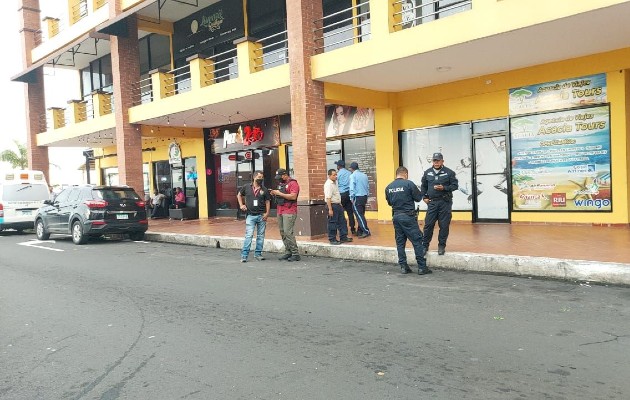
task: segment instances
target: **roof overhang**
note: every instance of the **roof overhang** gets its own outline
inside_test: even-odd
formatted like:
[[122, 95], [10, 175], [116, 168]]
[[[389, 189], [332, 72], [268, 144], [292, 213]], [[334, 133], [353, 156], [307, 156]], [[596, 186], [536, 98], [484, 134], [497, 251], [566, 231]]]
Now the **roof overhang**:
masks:
[[128, 18], [132, 16], [146, 7], [155, 3], [155, 0], [145, 0], [137, 5], [128, 9], [117, 16], [107, 21], [96, 27], [96, 32], [113, 36], [126, 37], [128, 34]]

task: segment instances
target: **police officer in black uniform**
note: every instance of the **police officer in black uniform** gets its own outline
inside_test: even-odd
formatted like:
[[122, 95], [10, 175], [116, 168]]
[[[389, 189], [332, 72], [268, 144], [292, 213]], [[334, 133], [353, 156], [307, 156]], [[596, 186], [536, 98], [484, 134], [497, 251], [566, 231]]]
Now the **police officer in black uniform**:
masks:
[[386, 187], [385, 193], [388, 204], [392, 207], [393, 220], [398, 257], [398, 261], [402, 274], [406, 274], [412, 272], [407, 263], [407, 259], [405, 249], [407, 238], [411, 241], [414, 249], [416, 260], [418, 264], [418, 274], [423, 275], [428, 274], [433, 272], [427, 267], [422, 244], [422, 234], [419, 228], [417, 218], [418, 215], [415, 204], [423, 199], [420, 191], [416, 185], [412, 181], [408, 180], [408, 169], [401, 165], [396, 171], [396, 179]]
[[438, 255], [444, 255], [452, 214], [453, 192], [458, 189], [458, 182], [455, 171], [443, 166], [444, 162], [443, 155], [439, 152], [433, 154], [432, 161], [433, 166], [424, 172], [421, 181], [421, 190], [424, 196], [424, 202], [428, 205], [425, 220], [423, 247], [425, 252], [427, 252], [432, 239], [435, 223], [437, 222], [439, 227], [438, 242]]

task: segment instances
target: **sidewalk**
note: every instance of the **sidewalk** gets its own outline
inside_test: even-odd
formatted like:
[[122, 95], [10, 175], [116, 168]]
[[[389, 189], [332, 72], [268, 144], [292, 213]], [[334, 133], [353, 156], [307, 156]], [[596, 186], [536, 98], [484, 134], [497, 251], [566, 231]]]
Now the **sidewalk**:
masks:
[[[437, 226], [427, 259], [429, 267], [434, 268], [551, 278], [559, 279], [630, 285], [630, 227], [534, 225], [483, 224], [459, 223], [453, 222], [451, 228], [445, 256], [437, 256]], [[166, 219], [150, 220], [147, 240], [236, 249], [241, 249], [244, 235], [244, 221], [231, 218], [211, 218], [213, 219], [183, 221]], [[353, 243], [331, 247], [326, 237], [315, 239], [297, 237], [301, 254], [328, 257], [392, 263], [392, 272], [398, 272], [393, 224], [368, 221], [373, 235], [364, 239], [355, 238]], [[283, 249], [275, 218], [268, 220], [266, 233], [265, 252], [279, 252]], [[409, 242], [407, 248], [409, 264], [415, 268], [413, 251]], [[275, 255], [268, 255], [272, 260]]]

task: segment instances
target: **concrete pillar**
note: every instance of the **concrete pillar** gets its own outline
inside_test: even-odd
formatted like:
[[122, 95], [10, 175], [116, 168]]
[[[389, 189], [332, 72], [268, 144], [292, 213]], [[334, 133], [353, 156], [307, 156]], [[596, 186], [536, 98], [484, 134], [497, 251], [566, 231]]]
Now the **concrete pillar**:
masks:
[[294, 160], [301, 160], [294, 165], [295, 172], [294, 177], [298, 182], [301, 189], [298, 201], [298, 220], [295, 231], [297, 235], [313, 237], [324, 235], [326, 231], [326, 216], [323, 192], [323, 185], [327, 179], [326, 160], [325, 111], [323, 82], [312, 81], [310, 58], [315, 54], [316, 37], [321, 31], [314, 32], [314, 21], [323, 17], [322, 0], [287, 0], [288, 45], [290, 68], [291, 117]]
[[[144, 199], [144, 190], [142, 160], [142, 140], [140, 130], [129, 122], [128, 109], [133, 106], [134, 85], [140, 81], [138, 36], [136, 16], [132, 16], [127, 19], [127, 31], [125, 36], [111, 36], [111, 51], [113, 75], [113, 91], [115, 107], [117, 156], [120, 183], [132, 187]], [[120, 0], [115, 0], [113, 10], [120, 9]]]
[[[37, 134], [41, 132], [41, 121], [46, 114], [43, 69], [39, 68], [35, 73], [35, 79], [25, 85], [26, 130], [27, 134], [27, 155], [29, 168], [42, 171], [45, 175], [48, 182], [50, 183], [48, 147], [37, 147]], [[31, 52], [41, 36], [41, 16], [39, 4], [39, 0], [18, 0], [18, 7], [19, 18], [21, 25], [20, 29], [22, 45], [23, 68], [28, 68], [32, 63]]]
[[213, 60], [204, 58], [197, 54], [192, 56], [191, 56], [186, 59], [190, 66], [191, 90], [195, 90], [214, 84], [214, 77], [215, 65]]

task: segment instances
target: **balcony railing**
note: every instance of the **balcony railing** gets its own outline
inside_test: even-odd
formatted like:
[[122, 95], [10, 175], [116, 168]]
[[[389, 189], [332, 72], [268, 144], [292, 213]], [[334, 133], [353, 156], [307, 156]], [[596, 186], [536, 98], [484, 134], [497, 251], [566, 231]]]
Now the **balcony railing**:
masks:
[[237, 78], [238, 76], [238, 64], [237, 51], [236, 47], [231, 49], [214, 55], [205, 59], [211, 63], [211, 64], [204, 67], [206, 71], [205, 78], [202, 86], [209, 84], [217, 83]]
[[325, 52], [369, 40], [371, 31], [369, 0], [363, 0], [354, 6], [326, 15], [321, 19], [315, 21], [316, 45], [316, 52]]
[[168, 79], [167, 77], [166, 90], [166, 96], [168, 97], [177, 94], [187, 92], [191, 90], [191, 79], [190, 66], [191, 65], [187, 64], [183, 66], [172, 70], [167, 73]]
[[472, 9], [472, 0], [391, 0], [396, 11], [394, 14], [395, 23], [394, 24], [395, 29], [407, 29], [422, 24]]
[[257, 40], [257, 43], [262, 46], [255, 50], [254, 65], [256, 65], [258, 70], [262, 70], [288, 63], [288, 43], [287, 30], [269, 36], [265, 38]]

